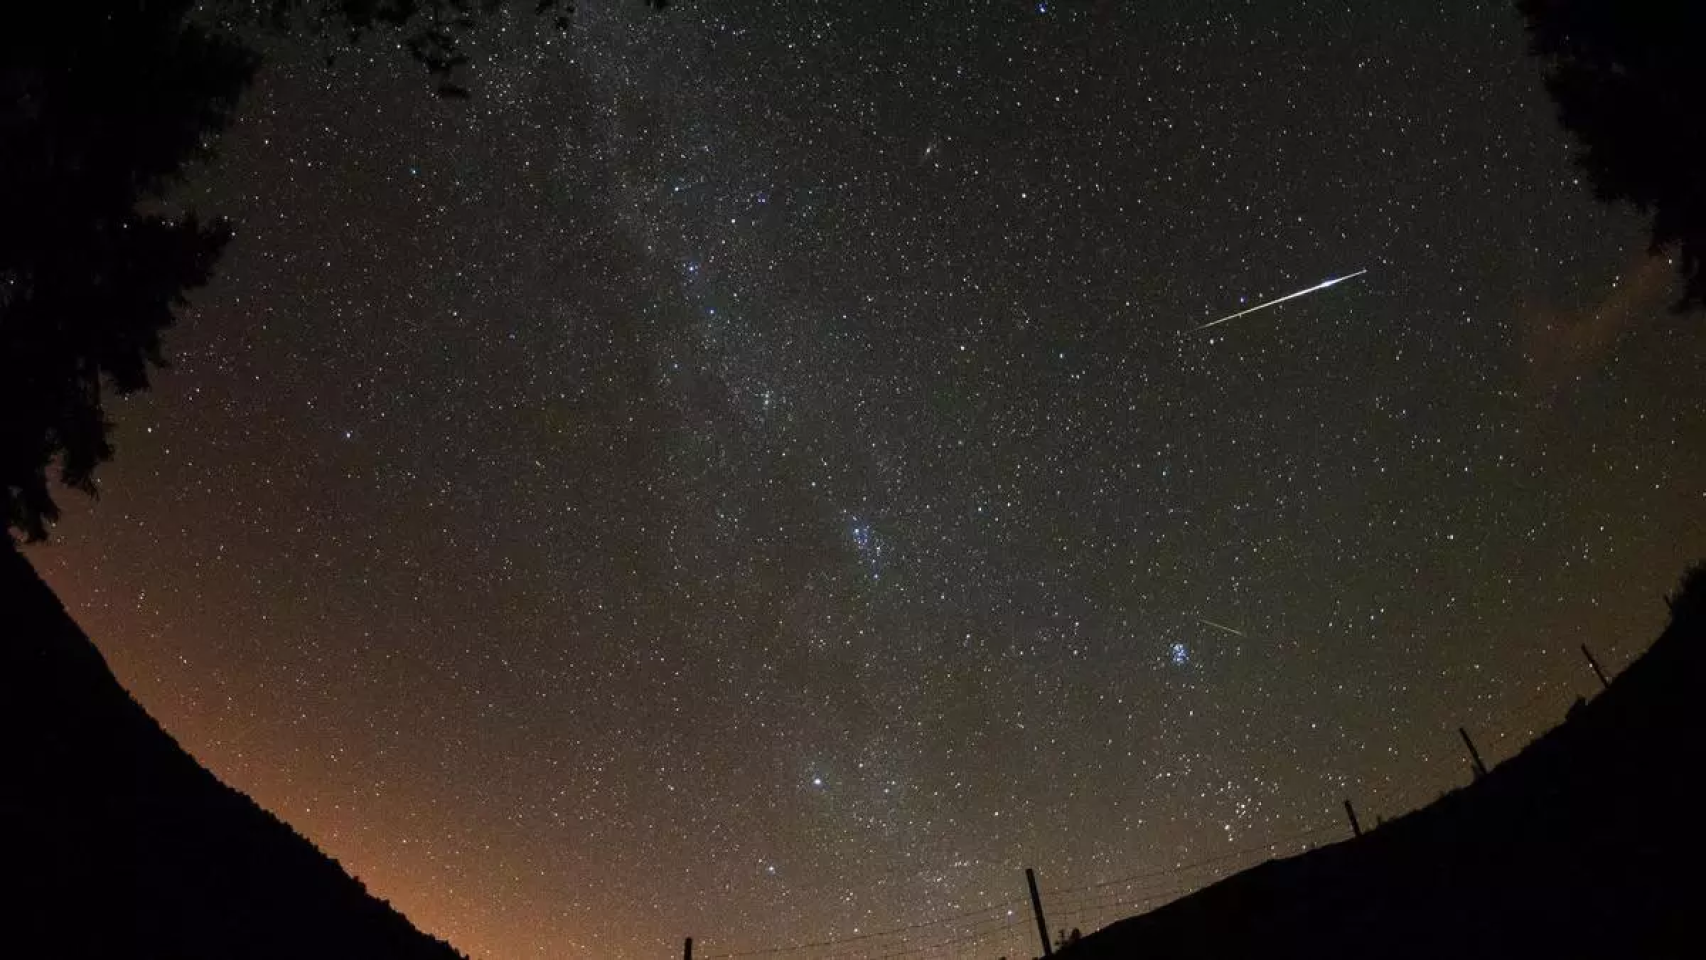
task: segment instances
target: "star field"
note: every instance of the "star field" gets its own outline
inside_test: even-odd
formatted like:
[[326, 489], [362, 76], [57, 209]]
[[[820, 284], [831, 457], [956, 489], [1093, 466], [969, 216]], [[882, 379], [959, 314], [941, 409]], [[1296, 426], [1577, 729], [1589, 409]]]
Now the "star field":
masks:
[[[1341, 836], [1345, 797], [1370, 821], [1414, 808], [1469, 777], [1456, 727], [1473, 730], [1489, 763], [1512, 754], [1596, 684], [1576, 645], [1621, 667], [1658, 631], [1664, 590], [1706, 546], [1701, 322], [1665, 311], [1676, 291], [1633, 214], [1596, 205], [1579, 180], [1513, 12], [1500, 3], [989, 3], [681, 3], [659, 15], [636, 3], [588, 0], [563, 34], [517, 13], [479, 32], [467, 101], [439, 101], [408, 58], [378, 44], [331, 63], [277, 40], [216, 161], [184, 185], [183, 202], [234, 218], [237, 234], [215, 281], [167, 338], [175, 369], [115, 410], [118, 452], [97, 505], [71, 502], [53, 544], [30, 553], [144, 706], [215, 772], [291, 822], [424, 928], [481, 958], [669, 956], [692, 934], [704, 955], [812, 943], [974, 912], [913, 940], [886, 936], [776, 956], [863, 956], [961, 937], [921, 956], [1014, 956], [1031, 947], [1022, 870], [1035, 867], [1062, 923], [1088, 928], [1262, 858]], [[1362, 268], [1366, 276], [1196, 334], [1198, 324]]]

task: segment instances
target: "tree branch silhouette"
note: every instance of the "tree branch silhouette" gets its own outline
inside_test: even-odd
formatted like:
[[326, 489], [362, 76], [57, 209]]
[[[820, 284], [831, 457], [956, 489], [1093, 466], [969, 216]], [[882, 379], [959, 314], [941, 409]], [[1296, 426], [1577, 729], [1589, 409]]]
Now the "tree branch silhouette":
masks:
[[[97, 469], [113, 456], [106, 400], [148, 388], [151, 370], [167, 366], [162, 337], [194, 291], [207, 283], [231, 234], [224, 220], [160, 214], [165, 193], [190, 163], [211, 156], [258, 64], [258, 55], [240, 37], [259, 28], [349, 48], [375, 32], [390, 31], [446, 97], [467, 95], [455, 78], [468, 59], [461, 46], [472, 30], [511, 0], [130, 0], [108, 3], [38, 1], [8, 11], [7, 29], [0, 33], [0, 427], [0, 504], [9, 536], [41, 542], [60, 515], [50, 480], [94, 496]], [[530, 0], [532, 12], [564, 27], [569, 8], [563, 0]]]
[[1556, 105], [1560, 122], [1580, 143], [1577, 159], [1600, 201], [1629, 203], [1650, 216], [1651, 250], [1675, 256], [1684, 289], [1675, 309], [1706, 308], [1706, 168], [1701, 165], [1706, 132], [1697, 115], [1706, 93], [1706, 59], [1700, 56], [1701, 37], [1706, 37], [1706, 5], [1688, 0], [1516, 0], [1526, 20], [1533, 52], [1545, 63], [1547, 88]]

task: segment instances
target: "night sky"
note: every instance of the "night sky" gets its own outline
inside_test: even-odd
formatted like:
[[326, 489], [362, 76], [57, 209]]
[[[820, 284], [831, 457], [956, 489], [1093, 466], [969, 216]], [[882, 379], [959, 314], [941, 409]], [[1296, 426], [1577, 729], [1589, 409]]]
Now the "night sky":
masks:
[[[1597, 205], [1579, 178], [1513, 11], [1501, 2], [886, 3], [684, 2], [659, 15], [635, 0], [584, 0], [562, 35], [524, 13], [488, 23], [462, 101], [436, 99], [421, 67], [381, 44], [330, 65], [279, 41], [213, 164], [190, 178], [183, 201], [235, 219], [237, 242], [167, 342], [175, 364], [147, 395], [114, 405], [119, 457], [33, 558], [145, 707], [215, 772], [288, 820], [423, 927], [481, 959], [671, 957], [691, 933], [699, 956], [921, 927], [791, 956], [872, 956], [988, 933], [917, 957], [1031, 955], [1023, 867], [1035, 866], [1058, 925], [1091, 927], [1263, 857], [1346, 836], [1341, 800], [1352, 797], [1366, 822], [1408, 811], [1470, 778], [1456, 727], [1468, 726], [1490, 762], [1509, 756], [1596, 684], [1576, 645], [1621, 668], [1658, 632], [1666, 589], [1706, 547], [1706, 322], [1666, 312], [1679, 289], [1633, 213]], [[1359, 278], [1195, 334], [1194, 325], [1365, 268]]]

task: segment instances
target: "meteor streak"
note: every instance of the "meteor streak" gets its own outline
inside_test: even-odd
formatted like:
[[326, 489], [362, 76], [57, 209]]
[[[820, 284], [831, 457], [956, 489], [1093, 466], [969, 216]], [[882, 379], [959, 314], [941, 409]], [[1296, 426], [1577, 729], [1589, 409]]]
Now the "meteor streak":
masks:
[[1264, 310], [1290, 300], [1320, 291], [1368, 273], [1366, 268], [1348, 275], [1330, 279], [1318, 284], [1260, 304], [1193, 328], [1189, 332], [1198, 332], [1259, 311]]
[[1247, 638], [1247, 635], [1242, 631], [1232, 627], [1198, 616], [1192, 617], [1205, 625], [1210, 626], [1242, 638]]

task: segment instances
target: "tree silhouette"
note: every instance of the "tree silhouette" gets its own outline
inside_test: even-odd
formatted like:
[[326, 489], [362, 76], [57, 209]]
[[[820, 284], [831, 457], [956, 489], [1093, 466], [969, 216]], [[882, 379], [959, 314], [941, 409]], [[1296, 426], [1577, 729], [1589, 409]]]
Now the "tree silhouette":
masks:
[[1533, 52], [1547, 64], [1547, 87], [1557, 106], [1560, 123], [1575, 136], [1581, 147], [1577, 157], [1600, 201], [1628, 202], [1650, 216], [1652, 250], [1676, 255], [1684, 289], [1676, 309], [1706, 306], [1706, 167], [1701, 166], [1706, 132], [1697, 115], [1706, 88], [1706, 59], [1698, 55], [1701, 38], [1706, 36], [1706, 5], [1692, 0], [1516, 0], [1528, 26]]
[[189, 0], [108, 4], [32, 3], [12, 12], [0, 43], [0, 278], [0, 411], [0, 481], [8, 527], [39, 540], [59, 513], [47, 486], [47, 467], [55, 461], [64, 484], [93, 494], [95, 468], [112, 455], [102, 397], [108, 387], [121, 394], [147, 387], [149, 367], [163, 364], [160, 336], [188, 291], [204, 283], [229, 234], [224, 225], [145, 211], [188, 161], [206, 154], [213, 135], [225, 126], [253, 70], [254, 58], [246, 49], [188, 21]]
[[1687, 569], [1674, 592], [1666, 597], [1673, 624], [1685, 625], [1698, 629], [1706, 619], [1706, 561], [1701, 561]]
[[[253, 74], [258, 56], [238, 38], [241, 31], [274, 30], [321, 41], [331, 52], [387, 30], [436, 82], [441, 96], [465, 95], [455, 76], [466, 61], [462, 39], [508, 0], [121, 0], [98, 3], [27, 0], [11, 9], [0, 37], [0, 505], [9, 535], [42, 541], [60, 512], [51, 492], [50, 473], [66, 486], [94, 495], [96, 469], [113, 455], [105, 400], [147, 388], [151, 369], [166, 365], [161, 338], [192, 291], [206, 283], [231, 233], [224, 221], [164, 213], [163, 194], [190, 162], [209, 156]], [[527, 7], [564, 25], [563, 0], [532, 0]]]
[[[221, 21], [232, 28], [250, 25], [330, 42], [334, 49], [359, 43], [365, 35], [377, 31], [395, 32], [402, 47], [437, 80], [437, 91], [441, 96], [464, 97], [468, 94], [454, 76], [469, 60], [462, 50], [463, 39], [484, 19], [511, 4], [511, 0], [218, 0], [213, 6]], [[549, 17], [558, 29], [568, 26], [567, 0], [532, 0], [534, 14]], [[645, 0], [650, 7], [661, 9], [667, 5], [667, 0]]]

